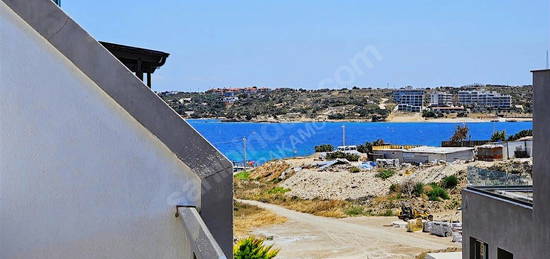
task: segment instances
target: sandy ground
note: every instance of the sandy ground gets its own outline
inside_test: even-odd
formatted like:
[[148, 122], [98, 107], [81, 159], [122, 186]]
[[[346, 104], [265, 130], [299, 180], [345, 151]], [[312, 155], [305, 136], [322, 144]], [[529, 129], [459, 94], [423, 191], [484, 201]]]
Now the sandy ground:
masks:
[[[280, 183], [280, 186], [292, 190], [286, 194], [292, 196], [296, 196], [305, 199], [312, 199], [316, 198], [336, 200], [357, 199], [384, 195], [388, 194], [390, 185], [393, 184], [400, 184], [409, 180], [426, 184], [439, 181], [447, 176], [456, 174], [460, 171], [466, 171], [468, 166], [474, 166], [487, 167], [491, 162], [478, 161], [467, 163], [460, 161], [455, 162], [442, 165], [437, 165], [425, 168], [405, 168], [400, 170], [393, 176], [385, 180], [375, 177], [377, 171], [364, 171], [357, 173], [351, 173], [347, 170], [337, 168], [333, 171], [319, 171], [315, 169], [304, 169], [296, 172], [296, 174]], [[294, 161], [289, 161], [293, 165], [297, 163]]]
[[532, 118], [524, 117], [518, 117], [500, 118], [488, 116], [487, 114], [480, 114], [479, 116], [461, 117], [435, 118], [431, 118], [429, 119], [423, 118], [421, 113], [412, 113], [396, 112], [392, 112], [385, 121], [390, 122], [440, 122], [456, 123], [475, 122], [490, 122], [496, 119], [503, 122], [507, 120], [526, 121], [532, 121]]
[[362, 217], [339, 219], [321, 217], [289, 210], [275, 205], [252, 201], [240, 201], [242, 202], [264, 208], [289, 219], [286, 223], [259, 228], [253, 231], [254, 234], [274, 238], [270, 243], [281, 250], [277, 258], [412, 258], [425, 251], [443, 249], [450, 247], [460, 247], [461, 244], [451, 242], [451, 238], [445, 238], [419, 232], [409, 233], [404, 230], [385, 226], [398, 219], [394, 217]]

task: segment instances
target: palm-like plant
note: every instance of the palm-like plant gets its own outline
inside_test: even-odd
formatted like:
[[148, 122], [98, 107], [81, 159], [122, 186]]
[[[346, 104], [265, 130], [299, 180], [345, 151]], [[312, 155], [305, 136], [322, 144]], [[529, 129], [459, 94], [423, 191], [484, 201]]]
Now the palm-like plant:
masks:
[[242, 239], [237, 242], [234, 247], [234, 259], [270, 259], [275, 257], [279, 253], [279, 249], [273, 249], [273, 246], [265, 246], [263, 240], [251, 237], [247, 237], [249, 238]]

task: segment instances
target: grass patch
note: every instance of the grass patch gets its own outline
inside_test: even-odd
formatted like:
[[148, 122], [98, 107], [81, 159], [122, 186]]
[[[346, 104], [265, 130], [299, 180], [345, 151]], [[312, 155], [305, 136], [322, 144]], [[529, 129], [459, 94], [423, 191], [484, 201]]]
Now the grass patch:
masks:
[[381, 178], [381, 179], [385, 180], [389, 178], [395, 174], [396, 172], [394, 170], [388, 169], [384, 169], [376, 174], [375, 177]]
[[345, 210], [345, 214], [349, 216], [355, 216], [364, 215], [365, 213], [364, 208], [360, 206], [351, 206]]
[[291, 190], [283, 187], [276, 186], [266, 192], [269, 194], [283, 194], [290, 191]]
[[441, 187], [448, 189], [450, 189], [455, 188], [458, 184], [458, 178], [454, 175], [450, 175], [452, 176], [447, 176], [442, 179], [441, 183]]
[[234, 178], [241, 180], [249, 180], [250, 178], [250, 172], [248, 171], [243, 171], [241, 172], [240, 172], [234, 175]]
[[439, 201], [442, 199], [449, 199], [450, 197], [447, 191], [441, 187], [436, 184], [432, 183], [431, 185], [430, 183], [431, 190], [427, 191], [426, 194], [431, 201]]
[[286, 222], [287, 218], [277, 215], [267, 210], [260, 208], [256, 206], [245, 204], [246, 203], [234, 202], [234, 236], [238, 238], [242, 238], [248, 236], [251, 230], [258, 227], [275, 224], [280, 224]]
[[351, 167], [349, 171], [352, 173], [356, 173], [360, 172], [360, 169], [357, 167]]
[[394, 214], [392, 210], [390, 209], [388, 209], [378, 215], [379, 216], [394, 216]]

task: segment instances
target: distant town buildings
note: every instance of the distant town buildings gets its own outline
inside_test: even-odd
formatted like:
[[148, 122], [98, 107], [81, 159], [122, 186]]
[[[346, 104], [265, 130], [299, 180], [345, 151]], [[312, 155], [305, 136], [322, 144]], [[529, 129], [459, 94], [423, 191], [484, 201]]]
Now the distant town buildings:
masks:
[[495, 92], [481, 91], [458, 91], [458, 104], [466, 106], [473, 106], [487, 108], [508, 109], [512, 107], [512, 99], [510, 95], [503, 95]]
[[[446, 92], [434, 92], [429, 94], [429, 106], [432, 111], [444, 113], [457, 113], [466, 111], [466, 108], [485, 109], [499, 109], [506, 110], [512, 108], [512, 97], [509, 95], [504, 95], [496, 92], [479, 90], [461, 90], [456, 95]], [[413, 89], [411, 86], [403, 89], [395, 90], [392, 95], [394, 100], [397, 104], [397, 111], [416, 112], [421, 112], [423, 108], [425, 89]]]
[[236, 96], [240, 94], [254, 94], [262, 92], [267, 92], [271, 90], [268, 88], [259, 88], [255, 86], [252, 87], [238, 88], [217, 88], [206, 91], [208, 93], [216, 93], [221, 95], [225, 97], [231, 97]]
[[424, 97], [424, 89], [414, 89], [411, 87], [407, 87], [407, 88], [394, 91], [393, 96], [394, 101], [397, 103], [398, 111], [416, 112], [420, 112], [422, 109]]
[[437, 92], [435, 93], [430, 94], [430, 106], [452, 106], [453, 104], [453, 95], [445, 92]]

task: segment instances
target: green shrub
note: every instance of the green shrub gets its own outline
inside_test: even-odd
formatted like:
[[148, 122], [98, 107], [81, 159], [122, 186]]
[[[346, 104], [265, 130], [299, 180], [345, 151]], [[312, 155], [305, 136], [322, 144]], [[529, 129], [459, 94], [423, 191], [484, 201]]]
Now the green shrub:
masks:
[[454, 175], [450, 175], [452, 176], [447, 176], [442, 179], [441, 185], [443, 188], [450, 189], [455, 188], [458, 184], [458, 178]]
[[531, 130], [523, 130], [513, 135], [508, 138], [508, 141], [514, 141], [519, 139], [523, 137], [529, 136], [533, 136], [533, 131]]
[[356, 173], [360, 172], [360, 169], [357, 167], [351, 167], [350, 170], [351, 173]]
[[431, 190], [426, 193], [429, 198], [429, 200], [434, 201], [438, 201], [442, 199], [449, 199], [450, 197], [446, 190], [435, 184], [431, 184], [432, 190]]
[[270, 259], [275, 257], [279, 253], [279, 249], [273, 249], [272, 246], [266, 246], [262, 243], [265, 241], [251, 237], [245, 239], [239, 240], [234, 246], [233, 252], [235, 259]]
[[283, 187], [276, 186], [278, 187], [274, 187], [266, 192], [269, 194], [283, 194], [291, 190]]
[[321, 145], [315, 146], [315, 152], [332, 152], [334, 148], [333, 147], [332, 145], [328, 144], [325, 144]]
[[360, 206], [354, 206], [350, 207], [345, 210], [345, 214], [350, 216], [354, 216], [363, 215], [364, 213], [364, 208]]
[[384, 179], [384, 180], [389, 178], [395, 174], [395, 171], [393, 170], [388, 169], [384, 169], [384, 170], [376, 174], [375, 177], [377, 177], [383, 179]]
[[337, 151], [335, 152], [327, 153], [326, 157], [329, 161], [330, 160], [341, 158], [347, 159], [349, 161], [358, 161], [359, 159], [359, 155], [348, 153]]
[[234, 179], [235, 178], [242, 180], [249, 180], [250, 174], [251, 173], [247, 171], [244, 171], [240, 172], [234, 175]]
[[422, 195], [424, 191], [424, 184], [420, 182], [419, 182], [417, 183], [416, 183], [414, 187], [413, 194], [418, 197]]
[[506, 139], [506, 134], [505, 130], [499, 131], [497, 130], [492, 134], [491, 139], [492, 142], [496, 142], [505, 141]]
[[382, 214], [381, 212], [380, 216], [393, 216], [393, 211], [390, 209], [385, 210]]

